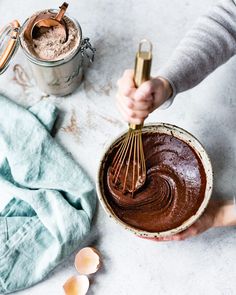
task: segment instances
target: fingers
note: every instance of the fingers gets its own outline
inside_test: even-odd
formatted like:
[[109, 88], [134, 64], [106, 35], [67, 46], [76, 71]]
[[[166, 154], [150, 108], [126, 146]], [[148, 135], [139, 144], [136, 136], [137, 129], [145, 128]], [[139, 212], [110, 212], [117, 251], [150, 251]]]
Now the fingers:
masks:
[[139, 111], [141, 113], [143, 112], [147, 114], [147, 116], [150, 112], [151, 106], [152, 108], [152, 103], [149, 103], [137, 102], [133, 99], [129, 97], [128, 97], [118, 94], [117, 97], [117, 101], [121, 106], [123, 108], [129, 113], [137, 113], [138, 115]]
[[129, 108], [135, 111], [148, 111], [148, 113], [149, 113], [153, 106], [153, 100], [152, 98], [148, 98], [149, 101], [150, 99], [150, 102], [146, 101], [137, 101], [131, 97], [125, 96], [121, 93], [120, 92], [117, 96], [117, 99], [120, 100], [120, 104], [121, 102], [124, 106], [125, 107]]
[[137, 236], [140, 238], [153, 241], [158, 242], [165, 241], [165, 238], [164, 237], [156, 238], [150, 238], [141, 236]]
[[137, 89], [134, 82], [134, 70], [126, 70], [123, 75], [118, 81], [117, 84], [118, 88], [117, 103], [118, 108], [122, 115], [124, 119], [128, 122], [136, 124], [141, 124], [148, 116], [152, 112], [158, 107], [165, 101], [166, 97], [165, 83], [159, 78], [155, 78], [145, 82]]
[[171, 236], [164, 237], [150, 238], [143, 238], [146, 239], [152, 240], [157, 242], [168, 241], [181, 241], [191, 237], [193, 237], [201, 233], [202, 232], [200, 228], [199, 229], [197, 224], [196, 226], [195, 224], [193, 225], [184, 231], [181, 232], [175, 235]]
[[148, 117], [149, 112], [146, 110], [136, 110], [131, 107], [127, 107], [126, 103], [124, 103], [124, 101], [125, 97], [118, 97], [117, 100], [117, 107], [121, 114], [123, 118], [126, 122], [132, 123], [137, 125], [142, 124], [144, 120]]
[[180, 233], [173, 236], [173, 240], [178, 241], [184, 240], [188, 238], [193, 237], [199, 234], [200, 233], [196, 227], [194, 226], [191, 227], [184, 231]]
[[[134, 73], [133, 70], [126, 70], [123, 75], [121, 79], [119, 79], [117, 83], [118, 87], [118, 93], [116, 98], [117, 102], [117, 106], [125, 121], [135, 124], [142, 124], [145, 119], [146, 119], [153, 108], [153, 98], [151, 95], [151, 82], [137, 90], [134, 83], [133, 78]], [[137, 100], [135, 97], [138, 90]]]
[[120, 91], [118, 92], [123, 94], [121, 95], [128, 96], [132, 97], [134, 94], [136, 90], [136, 89], [133, 78], [134, 76], [134, 71], [132, 70], [126, 70], [121, 78], [117, 81], [117, 85], [119, 90]]
[[155, 91], [154, 86], [154, 84], [152, 80], [151, 80], [143, 83], [137, 90], [134, 95], [134, 99], [138, 102], [150, 102], [148, 101], [153, 100], [153, 95]]
[[199, 234], [200, 233], [198, 229], [195, 225], [192, 225], [191, 227], [175, 235], [169, 237], [165, 237], [164, 240], [167, 241], [181, 241], [191, 237], [193, 237]]

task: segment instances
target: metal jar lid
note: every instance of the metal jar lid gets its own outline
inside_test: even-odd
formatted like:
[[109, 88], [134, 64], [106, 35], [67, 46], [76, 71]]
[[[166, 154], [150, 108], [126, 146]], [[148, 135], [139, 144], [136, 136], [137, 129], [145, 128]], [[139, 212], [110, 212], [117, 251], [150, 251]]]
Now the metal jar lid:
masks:
[[2, 74], [7, 68], [12, 58], [16, 52], [18, 48], [19, 44], [18, 40], [19, 36], [20, 26], [19, 22], [16, 20], [14, 20], [3, 28], [0, 32], [0, 74]]

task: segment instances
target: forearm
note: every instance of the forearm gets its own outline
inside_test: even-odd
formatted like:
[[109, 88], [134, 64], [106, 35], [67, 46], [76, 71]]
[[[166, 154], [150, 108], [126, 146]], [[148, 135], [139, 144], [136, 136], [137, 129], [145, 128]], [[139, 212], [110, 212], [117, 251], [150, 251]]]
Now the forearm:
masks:
[[178, 93], [194, 87], [196, 85], [219, 66], [224, 63], [236, 53], [236, 3], [232, 0], [225, 0], [214, 6], [208, 14], [200, 18], [196, 24], [185, 37], [181, 42], [170, 59], [165, 67], [160, 70], [159, 75], [170, 81], [173, 89], [174, 95]]
[[232, 226], [236, 226], [236, 207], [233, 201], [216, 201], [216, 209], [214, 221], [213, 226], [216, 227]]

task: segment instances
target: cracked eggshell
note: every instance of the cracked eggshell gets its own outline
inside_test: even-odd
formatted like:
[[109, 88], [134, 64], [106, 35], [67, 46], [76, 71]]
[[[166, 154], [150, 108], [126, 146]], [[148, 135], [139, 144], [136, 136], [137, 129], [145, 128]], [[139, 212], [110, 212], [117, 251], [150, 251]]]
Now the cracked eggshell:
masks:
[[75, 258], [75, 267], [77, 271], [81, 274], [85, 274], [87, 275], [95, 273], [100, 268], [101, 264], [101, 260], [100, 253], [95, 249], [91, 247], [85, 247], [78, 252]]
[[87, 276], [83, 275], [78, 275], [80, 276], [73, 276], [67, 280], [63, 286], [65, 294], [68, 295], [84, 295], [87, 293], [89, 286], [89, 280]]

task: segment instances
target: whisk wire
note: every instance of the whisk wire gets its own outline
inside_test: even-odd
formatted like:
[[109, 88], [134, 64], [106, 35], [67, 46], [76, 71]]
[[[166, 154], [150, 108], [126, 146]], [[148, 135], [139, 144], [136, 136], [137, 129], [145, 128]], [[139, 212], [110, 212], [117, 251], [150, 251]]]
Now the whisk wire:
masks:
[[128, 152], [129, 144], [131, 139], [129, 135], [127, 136], [126, 136], [117, 153], [113, 161], [112, 165], [114, 172], [113, 176], [113, 180], [116, 184], [123, 164], [125, 160], [127, 152]]
[[132, 187], [131, 192], [132, 190], [132, 198], [135, 190], [135, 175], [136, 170], [135, 168], [137, 164], [136, 158], [136, 154], [137, 148], [136, 150], [137, 142], [137, 132], [134, 131], [134, 146], [133, 161], [133, 168]]
[[[140, 177], [140, 171], [139, 167], [140, 159], [140, 140], [142, 140], [141, 135], [142, 137], [141, 130], [138, 130], [139, 133], [137, 145], [137, 152], [138, 150], [137, 155], [138, 156], [137, 163], [137, 177], [138, 181]], [[142, 142], [141, 143], [142, 145]]]
[[[140, 148], [141, 162], [140, 160], [141, 166], [141, 171], [145, 171], [146, 174], [146, 163], [144, 153], [142, 139], [142, 137], [140, 137], [140, 141], [139, 144]], [[140, 176], [143, 177], [143, 175]]]
[[113, 174], [113, 182], [121, 189], [124, 194], [128, 191], [132, 193], [132, 198], [138, 186], [142, 185], [143, 177], [145, 180], [146, 172], [145, 159], [142, 142], [142, 132], [141, 128], [135, 129], [130, 128], [126, 136], [119, 147], [112, 164]]
[[131, 142], [130, 140], [131, 144], [131, 148], [129, 148], [129, 154], [128, 159], [126, 164], [126, 168], [124, 180], [123, 185], [123, 193], [125, 193], [126, 189], [127, 178], [130, 167], [130, 163], [131, 157], [133, 151], [132, 150], [133, 148], [134, 134], [133, 130], [130, 130], [130, 134]]

